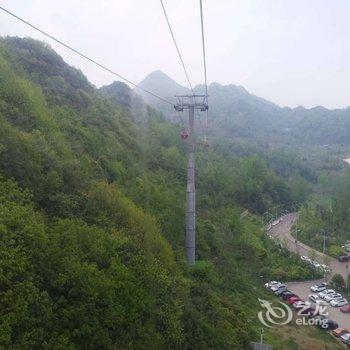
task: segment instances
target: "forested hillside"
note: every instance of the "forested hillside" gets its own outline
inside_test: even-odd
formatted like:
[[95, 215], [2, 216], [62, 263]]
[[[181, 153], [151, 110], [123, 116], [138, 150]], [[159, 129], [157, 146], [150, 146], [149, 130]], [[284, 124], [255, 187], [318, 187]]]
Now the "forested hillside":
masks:
[[[184, 262], [184, 207], [186, 172], [185, 144], [179, 137], [180, 128], [170, 122], [159, 112], [145, 105], [126, 85], [116, 82], [110, 86], [98, 89], [91, 85], [80, 71], [69, 66], [47, 45], [34, 40], [7, 37], [0, 40], [0, 270], [1, 291], [0, 348], [20, 349], [245, 349], [249, 341], [257, 339], [259, 327], [255, 320], [256, 290], [263, 294], [262, 281], [268, 278], [305, 278], [311, 276], [310, 267], [269, 241], [262, 232], [259, 214], [276, 205], [284, 209], [298, 194], [305, 178], [284, 166], [283, 175], [269, 166], [268, 155], [264, 158], [253, 150], [247, 154], [241, 154], [236, 144], [223, 140], [208, 150], [198, 147], [198, 262], [194, 268], [188, 268]], [[243, 218], [239, 215], [247, 209], [250, 213]]]

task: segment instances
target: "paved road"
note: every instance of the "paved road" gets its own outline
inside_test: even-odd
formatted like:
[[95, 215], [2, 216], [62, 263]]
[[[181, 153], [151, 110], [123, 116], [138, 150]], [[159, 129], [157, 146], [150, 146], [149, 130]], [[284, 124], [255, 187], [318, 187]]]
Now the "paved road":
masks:
[[[282, 221], [278, 224], [272, 227], [269, 231], [271, 235], [279, 239], [282, 244], [286, 246], [290, 251], [296, 252], [300, 255], [310, 256], [310, 250], [316, 252], [316, 256], [315, 260], [323, 264], [325, 260], [325, 256], [322, 252], [318, 252], [306, 245], [300, 242], [295, 243], [295, 238], [291, 235], [290, 230], [293, 224], [297, 219], [297, 214], [295, 213], [284, 215]], [[344, 278], [346, 282], [348, 273], [349, 268], [345, 267], [350, 264], [340, 262], [336, 259], [330, 257], [326, 257], [329, 259], [329, 263], [327, 263], [331, 269], [331, 276], [335, 274], [341, 274]]]
[[[316, 254], [316, 260], [323, 264], [324, 260], [324, 254], [318, 252], [306, 245], [300, 242], [295, 243], [295, 238], [291, 235], [290, 230], [297, 217], [297, 213], [292, 213], [284, 216], [281, 222], [270, 229], [269, 233], [273, 236], [279, 239], [282, 244], [291, 251], [296, 252], [300, 255], [304, 255], [309, 256], [312, 249]], [[296, 282], [291, 282], [287, 283], [287, 287], [298, 295], [304, 300], [308, 300], [308, 295], [311, 295], [310, 287], [315, 284], [318, 284], [322, 280], [314, 280], [316, 281]], [[338, 308], [328, 307], [329, 317], [337, 322], [342, 327], [350, 330], [350, 314], [343, 314]], [[329, 265], [332, 271], [331, 275], [337, 273], [342, 275], [346, 279], [348, 274], [347, 272], [346, 263], [342, 263], [331, 257]]]

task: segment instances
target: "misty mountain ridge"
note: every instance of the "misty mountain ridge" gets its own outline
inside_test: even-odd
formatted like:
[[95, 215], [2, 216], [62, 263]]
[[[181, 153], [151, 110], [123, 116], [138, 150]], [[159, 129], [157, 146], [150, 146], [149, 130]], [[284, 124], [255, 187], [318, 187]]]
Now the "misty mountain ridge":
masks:
[[[173, 95], [182, 94], [190, 94], [190, 89], [178, 83], [167, 74], [160, 70], [155, 70], [146, 76], [137, 86], [147, 90], [152, 89], [151, 92], [162, 93], [171, 98], [170, 93], [173, 92]], [[220, 89], [224, 90], [229, 89], [234, 97], [241, 97], [246, 96], [279, 108], [288, 110], [301, 111], [310, 110], [319, 111], [342, 110], [348, 110], [350, 107], [330, 109], [320, 105], [308, 108], [302, 105], [295, 107], [284, 106], [282, 107], [275, 103], [250, 93], [246, 88], [241, 85], [236, 85], [232, 83], [225, 85], [218, 82], [213, 82], [208, 85], [208, 89], [211, 88], [219, 91]], [[204, 84], [198, 84], [194, 86], [194, 91], [197, 93], [204, 93]], [[134, 91], [140, 95], [153, 96], [139, 90], [138, 88], [134, 88]]]
[[[299, 143], [330, 144], [350, 143], [350, 107], [342, 109], [328, 109], [322, 106], [316, 106], [312, 108], [307, 108], [300, 106], [294, 108], [286, 107], [281, 107], [272, 102], [249, 93], [244, 87], [232, 84], [224, 85], [213, 81], [208, 87], [209, 101], [210, 131], [213, 137], [246, 138], [253, 138], [257, 140], [276, 142]], [[138, 86], [144, 89], [149, 90], [170, 101], [176, 103], [175, 95], [182, 94], [189, 94], [191, 90], [182, 86], [162, 71], [158, 70], [148, 75]], [[145, 102], [164, 113], [168, 118], [174, 120], [176, 117], [176, 113], [171, 106], [164, 103], [135, 87], [134, 91], [141, 95]], [[204, 84], [194, 86], [194, 93], [204, 93]]]
[[[181, 85], [165, 73], [160, 70], [155, 70], [148, 75], [138, 85], [140, 88], [151, 91], [165, 98], [175, 100], [173, 96], [184, 94], [189, 94], [191, 93], [190, 89]], [[278, 107], [278, 106], [271, 102], [259, 97], [250, 94], [243, 86], [231, 84], [227, 85], [223, 85], [217, 82], [213, 82], [208, 86], [208, 90], [219, 93], [227, 89], [233, 98], [240, 98], [249, 97], [265, 103], [271, 105]], [[134, 87], [135, 92], [142, 96], [147, 103], [154, 100], [154, 97]], [[204, 84], [197, 84], [193, 89], [195, 93], [202, 94], [206, 93]]]

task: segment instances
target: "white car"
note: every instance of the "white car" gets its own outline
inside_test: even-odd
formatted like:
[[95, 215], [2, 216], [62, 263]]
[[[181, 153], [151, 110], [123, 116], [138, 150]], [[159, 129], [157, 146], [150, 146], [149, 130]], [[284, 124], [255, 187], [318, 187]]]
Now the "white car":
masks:
[[312, 292], [321, 292], [325, 290], [326, 290], [327, 283], [326, 285], [326, 283], [322, 283], [318, 285], [314, 285], [310, 288]]
[[320, 297], [316, 294], [310, 294], [308, 297], [311, 301], [315, 303], [319, 300], [321, 300]]
[[327, 273], [330, 273], [331, 271], [330, 267], [324, 264], [320, 264], [323, 271]]
[[350, 339], [350, 333], [346, 333], [341, 336], [340, 337], [341, 341], [347, 344], [349, 343]]
[[281, 221], [281, 219], [278, 219], [272, 222], [272, 226], [278, 225]]
[[323, 299], [328, 302], [331, 302], [329, 301], [337, 299], [342, 298], [342, 295], [339, 293], [334, 293], [332, 294], [327, 294]]
[[271, 287], [270, 286], [271, 291], [275, 292], [276, 291], [280, 288], [285, 287], [286, 287], [286, 285], [282, 283], [278, 283], [280, 284], [275, 285]]
[[324, 299], [324, 297], [330, 294], [332, 294], [337, 293], [333, 290], [331, 289], [327, 289], [323, 291], [318, 293], [319, 297], [323, 299]]
[[319, 305], [323, 305], [325, 306], [328, 304], [320, 298], [317, 294], [310, 294], [308, 297], [312, 302]]
[[297, 301], [291, 305], [295, 308], [298, 309], [306, 307], [311, 306], [311, 302], [307, 301], [303, 301], [299, 300], [300, 301]]
[[339, 299], [331, 300], [330, 303], [331, 306], [336, 307], [340, 307], [348, 304], [348, 301], [346, 299], [342, 298]]
[[271, 288], [273, 286], [281, 284], [281, 282], [275, 281], [271, 281], [266, 283], [265, 282], [265, 287], [267, 288]]
[[302, 256], [300, 257], [301, 259], [302, 260], [310, 263], [311, 261], [311, 259], [307, 256]]
[[321, 264], [320, 264], [316, 261], [312, 261], [313, 266], [316, 268], [321, 268]]

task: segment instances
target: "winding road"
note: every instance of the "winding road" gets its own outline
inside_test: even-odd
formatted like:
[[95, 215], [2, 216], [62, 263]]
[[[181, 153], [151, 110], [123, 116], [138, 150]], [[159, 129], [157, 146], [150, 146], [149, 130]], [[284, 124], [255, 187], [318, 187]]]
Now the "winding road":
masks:
[[[316, 251], [312, 248], [300, 242], [295, 242], [295, 238], [291, 234], [291, 227], [298, 217], [298, 213], [293, 213], [283, 216], [281, 222], [269, 228], [268, 233], [279, 240], [288, 250], [295, 252], [300, 255], [310, 256], [310, 252], [313, 251], [315, 256], [314, 260], [316, 260], [321, 263], [324, 263], [325, 259], [325, 255], [323, 253]], [[308, 300], [308, 295], [312, 294], [310, 287], [315, 284], [317, 284], [324, 280], [313, 280], [315, 281], [293, 282], [286, 283], [288, 288], [305, 300]], [[350, 330], [350, 314], [345, 314], [340, 312], [339, 308], [335, 308], [328, 306], [329, 317], [337, 322], [339, 326]], [[347, 281], [348, 272], [347, 263], [342, 263], [335, 259], [327, 256], [328, 261], [327, 262], [331, 269], [331, 276], [335, 274], [341, 274]]]
[[292, 213], [286, 215], [282, 217], [282, 221], [278, 224], [272, 227], [268, 232], [274, 237], [278, 238], [281, 243], [289, 250], [297, 253], [301, 256], [302, 255], [308, 256], [312, 255], [311, 251], [316, 252], [314, 260], [320, 263], [324, 263], [326, 256], [327, 261], [327, 265], [329, 265], [331, 269], [331, 276], [335, 274], [341, 274], [346, 282], [349, 271], [347, 267], [345, 267], [349, 264], [340, 262], [338, 260], [325, 255], [304, 244], [299, 241], [295, 242], [295, 238], [291, 234], [291, 227], [298, 217], [298, 213]]

